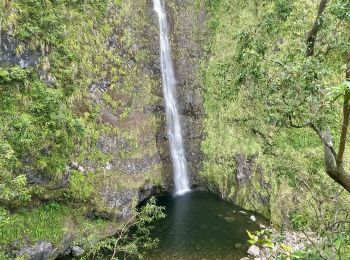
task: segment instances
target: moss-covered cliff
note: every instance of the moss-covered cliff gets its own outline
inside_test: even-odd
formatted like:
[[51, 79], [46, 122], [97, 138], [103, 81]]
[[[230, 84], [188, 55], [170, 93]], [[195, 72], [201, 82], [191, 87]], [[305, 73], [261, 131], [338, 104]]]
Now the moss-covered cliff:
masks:
[[[32, 244], [45, 249], [46, 256], [54, 257], [74, 243], [93, 243], [100, 238], [113, 233], [121, 222], [129, 217], [137, 204], [156, 191], [172, 189], [171, 161], [168, 150], [159, 61], [158, 23], [151, 0], [126, 1], [116, 0], [68, 1], [40, 0], [0, 0], [0, 228], [0, 259], [30, 252]], [[197, 1], [168, 0], [167, 9], [178, 90], [177, 97], [182, 118], [189, 170], [193, 185], [202, 185], [239, 205], [262, 213], [278, 226], [316, 231], [324, 235], [335, 220], [346, 223], [350, 196], [325, 174], [320, 139], [310, 128], [299, 127], [305, 118], [322, 126], [327, 125], [335, 138], [339, 138], [340, 102], [328, 102], [329, 89], [343, 80], [345, 50], [350, 49], [348, 5], [344, 0], [334, 0], [326, 11], [324, 30], [316, 45], [318, 54], [311, 58], [305, 56], [305, 39], [317, 16], [317, 1], [245, 1], [235, 0]], [[336, 238], [331, 234], [329, 239], [332, 244]], [[344, 212], [340, 218], [334, 212]], [[350, 160], [348, 152], [344, 159]]]
[[[158, 26], [151, 1], [146, 0], [136, 1], [19, 1], [1, 1], [0, 86], [2, 99], [0, 116], [1, 124], [0, 158], [1, 180], [1, 218], [8, 220], [1, 231], [0, 247], [7, 254], [22, 254], [15, 251], [42, 239], [54, 245], [48, 252], [52, 257], [83, 236], [82, 229], [97, 237], [112, 234], [120, 221], [129, 217], [135, 205], [157, 190], [172, 189], [171, 165], [167, 145], [159, 60]], [[200, 10], [191, 3], [184, 5], [174, 2], [168, 3], [176, 68], [180, 89], [181, 111], [185, 116], [186, 145], [189, 149], [189, 165], [193, 175], [200, 168], [201, 107], [202, 103], [198, 78], [199, 38], [194, 38], [205, 21], [198, 18]], [[40, 215], [41, 222], [26, 225]], [[92, 219], [103, 218], [102, 223]]]
[[[339, 221], [346, 221], [349, 207], [349, 194], [325, 173], [322, 140], [310, 125], [312, 121], [321, 128], [327, 125], [333, 134], [335, 144], [339, 139], [342, 117], [342, 103], [333, 96], [334, 87], [344, 82], [347, 53], [349, 49], [349, 18], [345, 18], [349, 7], [344, 1], [331, 1], [325, 10], [322, 27], [317, 38], [314, 57], [306, 55], [306, 39], [315, 21], [319, 7], [319, 1], [230, 1], [207, 1], [208, 19], [208, 36], [206, 58], [202, 68], [203, 74], [204, 106], [205, 110], [203, 151], [205, 156], [204, 168], [201, 174], [207, 181], [209, 187], [226, 198], [247, 208], [259, 211], [269, 218], [273, 224], [285, 227], [316, 231], [327, 235], [331, 245], [339, 235], [335, 233], [328, 233], [328, 227]], [[344, 209], [342, 220], [336, 219], [334, 213]], [[349, 151], [343, 160], [349, 162]]]

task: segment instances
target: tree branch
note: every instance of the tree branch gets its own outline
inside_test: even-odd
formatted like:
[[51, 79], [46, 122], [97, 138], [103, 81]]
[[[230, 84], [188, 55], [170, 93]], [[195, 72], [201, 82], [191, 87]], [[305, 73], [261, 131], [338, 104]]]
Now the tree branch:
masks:
[[307, 122], [303, 124], [295, 124], [292, 119], [291, 115], [286, 116], [288, 117], [290, 127], [295, 128], [299, 128], [311, 127], [311, 129], [313, 129], [319, 137], [324, 145], [329, 149], [334, 157], [335, 159], [337, 155], [332, 143], [331, 138], [327, 138], [325, 135], [325, 133], [322, 133], [321, 129], [319, 129], [315, 123], [311, 122]]
[[252, 133], [261, 137], [265, 143], [269, 146], [273, 146], [273, 144], [271, 140], [261, 131], [258, 129], [254, 127], [252, 128], [251, 129]]
[[325, 146], [329, 149], [334, 157], [335, 159], [337, 155], [337, 154], [333, 146], [332, 141], [330, 136], [326, 136], [325, 132], [322, 132], [321, 129], [319, 129], [315, 123], [311, 122], [309, 122], [308, 125], [315, 131], [322, 141]]
[[334, 181], [341, 185], [344, 189], [350, 192], [350, 174], [344, 170], [343, 166], [342, 165], [338, 165], [336, 162], [337, 155], [332, 143], [330, 131], [328, 130], [321, 131], [315, 124], [311, 123], [310, 124], [311, 128], [318, 134], [324, 145], [325, 166], [327, 175], [331, 177]]
[[286, 117], [288, 117], [289, 125], [293, 128], [297, 128], [301, 129], [299, 128], [304, 128], [308, 126], [309, 126], [309, 122], [299, 125], [300, 124], [295, 124], [292, 119], [292, 117], [290, 114]]
[[344, 189], [350, 193], [350, 174], [343, 169], [335, 171], [328, 171], [326, 168], [326, 173], [336, 182], [341, 185]]
[[[350, 174], [345, 171], [343, 165], [343, 159], [346, 143], [348, 128], [350, 117], [350, 90], [346, 90], [344, 95], [343, 112], [343, 121], [339, 146], [338, 155], [333, 146], [332, 142], [332, 138], [329, 130], [321, 131], [314, 123], [310, 123], [311, 128], [316, 132], [322, 141], [324, 145], [325, 165], [326, 169], [326, 173], [335, 181], [339, 184], [346, 190], [350, 193]], [[306, 52], [306, 56], [310, 57], [314, 55], [314, 50], [317, 37], [319, 31], [323, 23], [324, 18], [323, 15], [327, 5], [328, 0], [321, 0], [319, 7], [317, 16], [312, 28], [309, 33], [306, 42], [307, 47]], [[350, 50], [347, 56], [346, 81], [350, 81]]]
[[313, 56], [314, 54], [314, 50], [318, 32], [321, 27], [323, 23], [323, 14], [326, 8], [328, 1], [329, 0], [321, 0], [319, 7], [317, 16], [314, 22], [313, 26], [308, 35], [306, 43], [307, 46], [306, 51], [306, 56], [309, 57]]

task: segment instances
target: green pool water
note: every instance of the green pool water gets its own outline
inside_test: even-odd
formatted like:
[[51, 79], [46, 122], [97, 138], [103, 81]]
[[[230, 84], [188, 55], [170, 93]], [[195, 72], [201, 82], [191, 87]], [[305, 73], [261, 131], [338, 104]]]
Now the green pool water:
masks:
[[148, 254], [147, 259], [160, 259], [164, 260], [171, 259], [205, 259], [209, 260], [222, 259], [239, 259], [245, 256], [249, 245], [246, 230], [253, 231], [258, 230], [260, 222], [265, 224], [265, 221], [254, 214], [257, 219], [254, 223], [250, 218], [253, 214], [246, 211], [245, 214], [241, 208], [225, 201], [212, 194], [204, 192], [195, 191], [179, 196], [164, 195], [158, 198], [158, 204], [164, 206], [167, 217], [155, 223], [155, 228], [152, 232], [152, 236], [157, 237], [160, 241], [158, 247]]

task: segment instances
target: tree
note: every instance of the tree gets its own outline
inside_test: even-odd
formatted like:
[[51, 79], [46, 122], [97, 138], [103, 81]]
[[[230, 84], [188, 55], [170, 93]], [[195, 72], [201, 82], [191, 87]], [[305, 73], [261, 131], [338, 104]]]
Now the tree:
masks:
[[[347, 54], [346, 61], [345, 83], [341, 86], [342, 92], [339, 96], [343, 96], [343, 107], [342, 111], [343, 119], [338, 149], [337, 153], [333, 144], [333, 138], [329, 130], [329, 127], [325, 127], [321, 129], [312, 121], [305, 124], [309, 126], [317, 133], [324, 145], [325, 163], [326, 172], [332, 179], [338, 183], [350, 193], [350, 174], [345, 171], [343, 161], [346, 144], [348, 130], [350, 111], [350, 49]], [[324, 20], [324, 12], [327, 6], [328, 0], [321, 0], [318, 11], [318, 13], [312, 28], [308, 35], [306, 43], [306, 56], [310, 57], [314, 56], [315, 48], [315, 44], [319, 30], [320, 30]]]
[[[274, 122], [282, 126], [297, 128], [310, 127], [318, 136], [323, 143], [325, 168], [326, 174], [350, 193], [350, 174], [344, 169], [344, 154], [346, 145], [350, 112], [350, 51], [348, 42], [349, 38], [348, 34], [336, 33], [342, 25], [343, 30], [349, 29], [350, 13], [350, 4], [346, 1], [340, 0], [332, 2], [331, 8], [328, 0], [320, 0], [317, 15], [307, 35], [305, 43], [305, 57], [298, 55], [298, 46], [294, 49], [289, 50], [288, 57], [277, 61], [279, 67], [273, 73], [272, 80], [274, 87], [270, 92], [274, 101], [270, 97], [272, 110], [278, 115]], [[331, 91], [327, 88], [327, 82], [331, 77], [333, 82], [339, 78], [337, 66], [328, 61], [335, 54], [331, 52], [337, 53], [337, 59], [342, 55], [346, 56], [344, 60], [346, 65], [345, 81]], [[336, 123], [335, 118], [342, 117], [342, 123], [337, 152], [334, 144], [331, 129]], [[343, 97], [342, 112], [339, 112], [336, 102]], [[331, 37], [342, 37], [338, 46], [332, 42]], [[276, 56], [280, 58], [284, 54], [279, 52]], [[321, 38], [320, 35], [323, 29], [325, 31]]]
[[332, 136], [328, 128], [322, 130], [318, 129], [316, 125], [311, 122], [310, 125], [314, 131], [318, 134], [324, 145], [325, 161], [326, 173], [334, 180], [338, 183], [345, 189], [350, 193], [350, 174], [345, 171], [343, 161], [347, 138], [349, 122], [350, 110], [350, 50], [347, 56], [346, 83], [342, 86], [343, 90], [343, 112], [342, 110], [343, 119], [339, 144], [338, 152], [336, 152], [333, 145]]
[[316, 41], [317, 35], [324, 21], [324, 19], [323, 14], [327, 5], [328, 1], [329, 0], [321, 0], [321, 2], [319, 6], [318, 13], [312, 28], [309, 33], [307, 38], [306, 45], [307, 45], [306, 52], [306, 56], [313, 56], [314, 54], [315, 43]]
[[[155, 248], [158, 243], [158, 239], [151, 236], [151, 232], [154, 222], [165, 217], [165, 213], [163, 212], [165, 208], [156, 204], [156, 200], [153, 196], [140, 210], [135, 210], [132, 215], [121, 227], [114, 236], [99, 242], [93, 242], [91, 248], [87, 250], [86, 254], [85, 254], [88, 259], [143, 259], [148, 250]], [[85, 242], [92, 243], [88, 240], [94, 241], [97, 237], [93, 235]], [[107, 257], [103, 250], [107, 250], [109, 256]]]
[[[313, 162], [308, 165], [305, 160], [308, 154], [291, 154], [295, 152], [303, 152], [310, 148], [322, 149], [318, 138], [322, 139], [322, 144], [327, 144], [326, 148], [333, 153], [325, 159], [329, 168], [334, 164], [331, 159], [340, 165], [340, 158], [343, 162], [337, 171], [346, 166], [347, 157], [344, 153], [346, 136], [346, 131], [340, 136], [339, 126], [343, 119], [340, 99], [345, 97], [347, 82], [339, 84], [344, 81], [344, 58], [350, 50], [350, 2], [346, 0], [291, 1], [287, 0], [261, 1], [234, 1], [233, 7], [246, 10], [237, 16], [231, 7], [232, 1], [227, 0], [213, 5], [217, 9], [211, 10], [223, 16], [224, 11], [215, 11], [221, 6], [229, 10], [226, 18], [218, 26], [217, 17], [212, 18], [210, 25], [216, 34], [216, 38], [210, 46], [210, 58], [205, 76], [205, 104], [207, 113], [211, 118], [210, 124], [217, 124], [216, 114], [220, 114], [220, 126], [218, 130], [206, 123], [208, 135], [206, 139], [208, 157], [219, 158], [223, 155], [231, 159], [233, 151], [261, 154], [261, 158], [271, 158], [272, 163], [266, 167], [278, 176], [288, 176], [294, 186], [298, 175], [307, 172], [310, 176], [323, 170], [322, 161], [316, 159], [319, 154], [312, 154]], [[238, 133], [232, 138], [231, 149], [224, 153], [219, 145], [214, 153], [215, 140], [220, 140], [220, 131], [231, 129], [239, 132], [246, 131], [248, 133]], [[344, 186], [346, 181], [345, 175], [328, 170], [328, 174]], [[227, 171], [228, 163], [224, 166], [212, 161], [217, 168], [211, 167], [210, 171]], [[326, 141], [328, 132], [330, 139], [342, 140], [343, 148]], [[298, 132], [309, 135], [296, 145]], [[291, 157], [284, 157], [284, 162], [279, 163], [275, 156], [282, 153]], [[257, 138], [238, 146], [237, 141], [253, 137]], [[229, 18], [233, 20], [232, 25], [224, 24]], [[234, 33], [231, 38], [227, 37], [227, 31]], [[286, 161], [300, 158], [299, 166], [297, 161]], [[208, 176], [214, 175], [208, 171]], [[225, 163], [230, 161], [225, 159]]]

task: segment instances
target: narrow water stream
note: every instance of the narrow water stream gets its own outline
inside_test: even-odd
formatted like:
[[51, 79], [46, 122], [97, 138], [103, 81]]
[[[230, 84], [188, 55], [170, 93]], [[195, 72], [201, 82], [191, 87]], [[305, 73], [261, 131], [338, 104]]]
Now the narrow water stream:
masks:
[[157, 237], [160, 241], [159, 246], [147, 256], [147, 259], [178, 260], [196, 259], [197, 260], [213, 260], [217, 259], [224, 260], [228, 259], [232, 260], [239, 259], [245, 256], [249, 245], [246, 230], [253, 231], [257, 230], [259, 223], [264, 223], [264, 220], [255, 215], [258, 219], [254, 222], [250, 220], [251, 214], [247, 213], [241, 213], [242, 209], [239, 207], [224, 201], [212, 194], [204, 192], [193, 191], [180, 196], [174, 197], [170, 195], [164, 196], [158, 198], [158, 204], [166, 207], [166, 218], [156, 223], [152, 236]]

